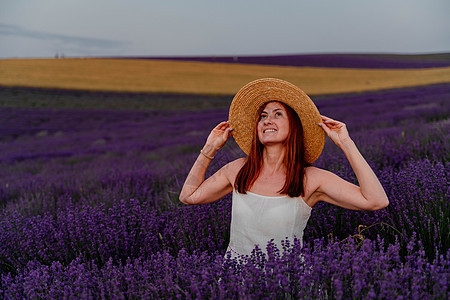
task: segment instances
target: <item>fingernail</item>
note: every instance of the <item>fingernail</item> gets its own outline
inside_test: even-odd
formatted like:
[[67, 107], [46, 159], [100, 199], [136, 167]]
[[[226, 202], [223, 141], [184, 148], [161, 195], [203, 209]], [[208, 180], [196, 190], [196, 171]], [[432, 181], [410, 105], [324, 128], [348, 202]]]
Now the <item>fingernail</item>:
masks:
[[231, 128], [230, 131], [233, 131], [233, 128]]
[[317, 125], [321, 127], [323, 125], [321, 123], [317, 123], [319, 124]]

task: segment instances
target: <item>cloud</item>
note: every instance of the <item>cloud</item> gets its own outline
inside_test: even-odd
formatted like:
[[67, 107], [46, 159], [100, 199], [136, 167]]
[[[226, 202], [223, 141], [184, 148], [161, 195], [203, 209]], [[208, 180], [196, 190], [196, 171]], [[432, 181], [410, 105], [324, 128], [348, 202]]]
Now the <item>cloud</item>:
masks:
[[27, 29], [17, 26], [5, 24], [0, 24], [0, 35], [18, 37], [22, 37], [57, 43], [61, 43], [70, 46], [79, 48], [102, 49], [106, 49], [122, 47], [127, 46], [132, 44], [128, 41], [120, 41], [107, 39], [91, 38], [67, 35], [57, 34], [46, 32], [31, 30]]

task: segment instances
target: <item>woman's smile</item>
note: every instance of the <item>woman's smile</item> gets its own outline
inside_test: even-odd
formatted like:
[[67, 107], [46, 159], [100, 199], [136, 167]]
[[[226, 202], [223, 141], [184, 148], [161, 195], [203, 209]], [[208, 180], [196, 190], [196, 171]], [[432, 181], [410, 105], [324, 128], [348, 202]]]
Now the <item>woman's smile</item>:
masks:
[[270, 133], [278, 131], [277, 130], [273, 128], [267, 128], [263, 130], [263, 133]]

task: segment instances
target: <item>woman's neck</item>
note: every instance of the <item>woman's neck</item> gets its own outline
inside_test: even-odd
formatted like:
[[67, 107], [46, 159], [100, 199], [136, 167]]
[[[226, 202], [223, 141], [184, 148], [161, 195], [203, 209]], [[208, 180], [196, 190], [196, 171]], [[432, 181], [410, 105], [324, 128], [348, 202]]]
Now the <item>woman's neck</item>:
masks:
[[263, 170], [269, 173], [275, 173], [281, 171], [285, 171], [284, 159], [285, 155], [285, 147], [282, 145], [274, 145], [270, 146], [265, 146], [263, 150]]

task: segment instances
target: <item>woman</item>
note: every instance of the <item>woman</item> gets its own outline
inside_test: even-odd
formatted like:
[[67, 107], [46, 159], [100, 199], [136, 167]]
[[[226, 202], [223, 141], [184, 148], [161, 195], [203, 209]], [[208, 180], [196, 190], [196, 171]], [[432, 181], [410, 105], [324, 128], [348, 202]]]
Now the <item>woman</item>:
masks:
[[[201, 204], [213, 202], [232, 192], [232, 218], [230, 232], [230, 242], [227, 251], [234, 256], [249, 255], [257, 244], [263, 251], [268, 241], [272, 240], [280, 248], [282, 239], [298, 237], [302, 242], [304, 230], [313, 206], [320, 200], [352, 210], [378, 210], [387, 206], [389, 202], [384, 190], [376, 176], [358, 150], [348, 133], [344, 123], [320, 115], [315, 105], [307, 95], [297, 87], [283, 80], [271, 78], [264, 78], [249, 83], [236, 94], [230, 108], [229, 121], [222, 122], [213, 129], [188, 175], [180, 194], [180, 201], [186, 204]], [[360, 186], [348, 182], [330, 172], [310, 165], [319, 157], [324, 145], [325, 133], [344, 152], [356, 175]], [[206, 180], [204, 179], [207, 168], [217, 152], [232, 134], [237, 143], [248, 156], [230, 162]]]

